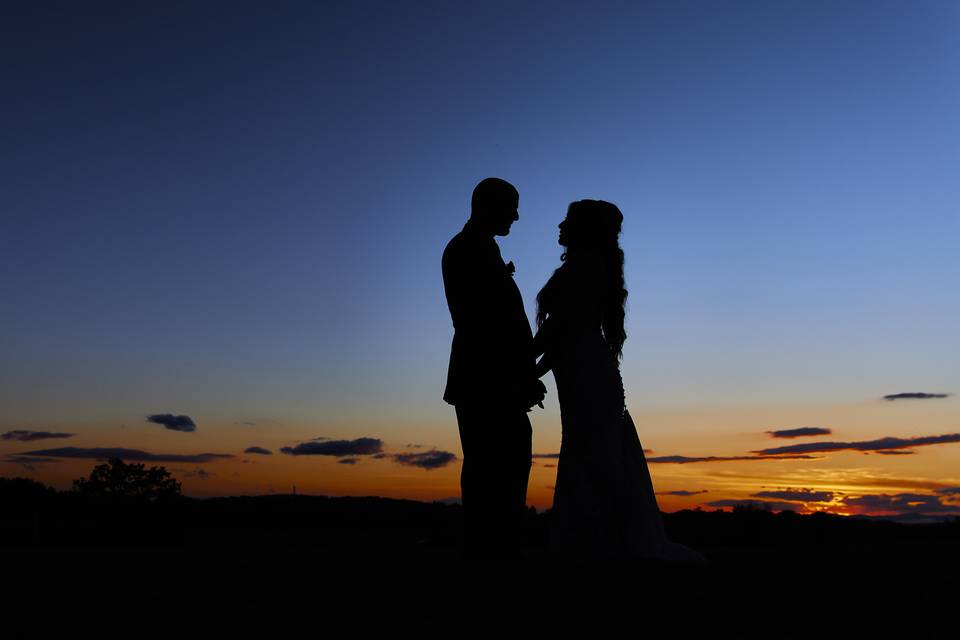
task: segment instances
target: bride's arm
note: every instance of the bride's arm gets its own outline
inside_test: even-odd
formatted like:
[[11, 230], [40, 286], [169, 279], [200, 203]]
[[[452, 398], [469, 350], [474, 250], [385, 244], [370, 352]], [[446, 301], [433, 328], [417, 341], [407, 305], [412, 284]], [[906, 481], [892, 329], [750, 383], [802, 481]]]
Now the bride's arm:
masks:
[[546, 374], [552, 367], [548, 353], [548, 349], [551, 338], [553, 324], [552, 320], [549, 316], [538, 330], [533, 340], [534, 350], [534, 359], [543, 356], [537, 363], [535, 371], [538, 379]]

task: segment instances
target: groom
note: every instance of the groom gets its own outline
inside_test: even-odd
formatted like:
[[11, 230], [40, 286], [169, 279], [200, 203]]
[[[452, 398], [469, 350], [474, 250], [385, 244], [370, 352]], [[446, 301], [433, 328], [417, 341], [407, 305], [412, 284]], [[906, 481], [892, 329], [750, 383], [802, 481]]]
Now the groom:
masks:
[[471, 202], [471, 216], [461, 231], [450, 240], [442, 256], [442, 269], [445, 293], [454, 328], [444, 401], [455, 406], [463, 454], [461, 493], [464, 511], [464, 557], [471, 560], [517, 558], [531, 459], [532, 428], [526, 412], [544, 399], [545, 388], [536, 375], [532, 334], [519, 289], [513, 279], [513, 264], [504, 264], [494, 237], [507, 235], [513, 222], [518, 220], [519, 193], [512, 184], [497, 178], [485, 178], [474, 189]]

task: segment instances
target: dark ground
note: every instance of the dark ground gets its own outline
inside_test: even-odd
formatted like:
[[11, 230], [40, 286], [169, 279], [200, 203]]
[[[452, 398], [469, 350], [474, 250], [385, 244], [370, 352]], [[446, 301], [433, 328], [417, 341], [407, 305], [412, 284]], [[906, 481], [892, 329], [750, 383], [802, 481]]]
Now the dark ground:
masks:
[[549, 554], [544, 546], [549, 514], [529, 513], [523, 563], [466, 567], [458, 553], [461, 506], [388, 499], [277, 495], [199, 500], [187, 498], [161, 504], [91, 500], [63, 493], [38, 499], [1, 501], [0, 550], [4, 558], [4, 582], [15, 594], [5, 600], [11, 608], [64, 599], [94, 611], [124, 597], [146, 602], [177, 602], [196, 592], [207, 602], [232, 602], [235, 615], [275, 613], [348, 617], [377, 625], [387, 609], [482, 625], [515, 615], [548, 627], [590, 619], [595, 636], [607, 625], [633, 625], [647, 629], [658, 623], [678, 632], [670, 637], [960, 637], [955, 608], [960, 594], [960, 521], [923, 525], [747, 510], [732, 512], [685, 511], [664, 515], [671, 538], [700, 550], [712, 562], [709, 568], [687, 568], [647, 562], [618, 562], [600, 566], [572, 566]]

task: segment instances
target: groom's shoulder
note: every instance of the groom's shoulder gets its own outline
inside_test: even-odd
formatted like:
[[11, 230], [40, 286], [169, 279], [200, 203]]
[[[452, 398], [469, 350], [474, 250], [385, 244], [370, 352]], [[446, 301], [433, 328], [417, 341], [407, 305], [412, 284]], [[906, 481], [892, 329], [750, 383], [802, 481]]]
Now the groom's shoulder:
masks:
[[471, 235], [461, 230], [450, 239], [444, 250], [442, 259], [444, 263], [448, 262], [470, 252], [474, 251], [476, 243]]

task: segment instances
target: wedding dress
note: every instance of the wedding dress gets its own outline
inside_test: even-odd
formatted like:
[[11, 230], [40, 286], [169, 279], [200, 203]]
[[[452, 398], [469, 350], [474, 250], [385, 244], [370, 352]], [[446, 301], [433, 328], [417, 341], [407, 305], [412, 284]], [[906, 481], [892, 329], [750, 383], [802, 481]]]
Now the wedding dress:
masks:
[[562, 437], [550, 526], [549, 549], [576, 558], [647, 558], [686, 563], [704, 563], [706, 559], [696, 551], [667, 538], [641, 443], [625, 403], [625, 394], [618, 361], [602, 334], [599, 315], [588, 301], [580, 297], [576, 303], [567, 305], [547, 319], [544, 328], [549, 334], [547, 349], [555, 379], [561, 413]]

